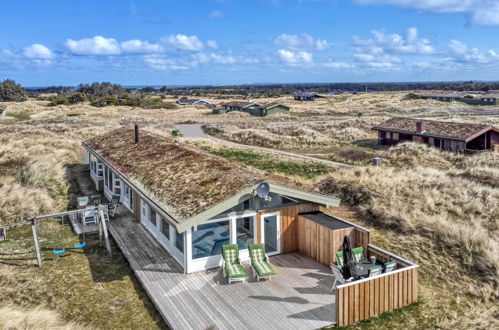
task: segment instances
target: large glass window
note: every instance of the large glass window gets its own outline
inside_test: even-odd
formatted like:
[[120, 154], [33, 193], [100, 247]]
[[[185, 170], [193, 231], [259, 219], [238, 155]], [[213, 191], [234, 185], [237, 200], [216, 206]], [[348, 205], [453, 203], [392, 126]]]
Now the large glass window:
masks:
[[255, 230], [255, 222], [254, 217], [245, 217], [241, 218], [236, 218], [236, 232], [237, 242], [239, 249], [247, 249], [248, 244], [254, 244], [255, 240], [254, 236]]
[[230, 243], [230, 224], [229, 219], [225, 221], [222, 221], [198, 225], [197, 230], [192, 232], [192, 245], [193, 247], [192, 258], [195, 259], [217, 255], [221, 254], [221, 246]]
[[179, 251], [183, 253], [184, 251], [184, 233], [179, 233], [176, 229], [175, 231], [175, 246]]
[[155, 227], [157, 222], [156, 215], [156, 211], [151, 207], [149, 207], [149, 220]]
[[163, 235], [164, 236], [168, 239], [170, 239], [170, 228], [169, 224], [165, 219], [161, 217], [161, 231]]

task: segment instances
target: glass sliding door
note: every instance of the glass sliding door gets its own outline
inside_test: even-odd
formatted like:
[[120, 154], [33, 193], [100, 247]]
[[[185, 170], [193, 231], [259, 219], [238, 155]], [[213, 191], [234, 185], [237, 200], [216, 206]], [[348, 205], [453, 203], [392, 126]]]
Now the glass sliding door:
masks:
[[266, 253], [269, 255], [277, 254], [280, 253], [280, 216], [279, 211], [275, 213], [267, 214], [261, 216], [261, 240], [265, 245]]

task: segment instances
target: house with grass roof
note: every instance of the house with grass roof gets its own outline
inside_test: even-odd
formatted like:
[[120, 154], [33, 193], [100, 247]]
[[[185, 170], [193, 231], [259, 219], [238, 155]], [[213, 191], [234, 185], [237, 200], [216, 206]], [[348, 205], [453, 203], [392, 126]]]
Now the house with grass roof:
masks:
[[383, 145], [395, 145], [399, 143], [410, 141], [426, 144], [441, 150], [463, 153], [471, 153], [488, 150], [496, 150], [499, 146], [499, 129], [490, 125], [440, 121], [400, 117], [393, 117], [379, 124], [375, 125], [372, 129], [378, 132], [378, 144]]
[[[108, 199], [119, 196], [121, 206], [120, 217], [109, 222], [110, 233], [129, 261], [132, 268], [167, 323], [173, 328], [182, 328], [183, 322], [194, 322], [193, 328], [232, 328], [238, 325], [249, 328], [261, 327], [265, 324], [277, 327], [284, 322], [290, 327], [307, 328], [318, 328], [334, 324], [345, 325], [403, 306], [417, 300], [417, 265], [371, 244], [369, 230], [334, 216], [331, 212], [340, 205], [340, 200], [334, 196], [323, 194], [311, 185], [295, 182], [285, 177], [275, 175], [181, 144], [177, 140], [145, 131], [122, 128], [82, 142], [89, 154], [90, 177]], [[335, 277], [330, 271], [330, 265], [343, 262], [338, 253], [342, 248], [345, 237], [368, 256], [377, 256], [378, 260], [397, 263], [398, 269], [391, 273], [351, 283], [339, 282], [331, 293]], [[250, 259], [250, 249], [260, 243], [276, 274], [270, 280], [253, 284], [241, 283], [228, 285], [221, 274], [225, 259], [222, 252], [229, 245], [237, 250], [237, 260], [247, 267]], [[376, 280], [386, 282], [386, 292], [376, 291], [377, 297], [372, 299], [373, 312], [365, 311], [364, 301], [370, 299], [362, 290], [376, 287]], [[389, 286], [394, 280], [394, 276], [404, 281], [397, 284], [397, 301], [395, 305]], [[238, 312], [230, 312], [231, 302], [225, 298], [237, 292]], [[288, 299], [302, 299], [302, 306], [289, 306]], [[304, 291], [295, 286], [310, 287], [314, 295], [308, 297]], [[374, 308], [374, 303], [386, 298], [388, 304]], [[171, 290], [177, 286], [183, 295], [174, 294]], [[258, 282], [247, 270], [248, 281]], [[199, 313], [207, 316], [198, 319], [191, 317]], [[179, 313], [178, 305], [189, 306]], [[265, 316], [267, 310], [273, 310], [273, 316]]]

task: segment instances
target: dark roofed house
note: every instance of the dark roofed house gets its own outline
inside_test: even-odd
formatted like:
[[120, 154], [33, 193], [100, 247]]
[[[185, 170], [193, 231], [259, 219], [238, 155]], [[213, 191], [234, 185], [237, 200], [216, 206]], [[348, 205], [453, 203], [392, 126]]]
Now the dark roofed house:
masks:
[[[110, 219], [107, 228], [129, 262], [130, 266], [169, 327], [173, 329], [193, 328], [202, 329], [213, 327], [218, 329], [247, 328], [281, 328], [284, 323], [288, 328], [313, 329], [334, 325], [348, 325], [369, 317], [367, 313], [360, 318], [349, 317], [357, 313], [369, 297], [348, 295], [379, 282], [392, 283], [395, 276], [409, 280], [398, 284], [398, 291], [386, 289], [385, 297], [400, 302], [390, 310], [413, 302], [417, 300], [417, 265], [371, 244], [369, 230], [328, 214], [341, 203], [336, 197], [320, 193], [313, 187], [271, 174], [180, 144], [176, 140], [144, 131], [138, 132], [136, 139], [133, 129], [121, 128], [82, 142], [89, 153], [90, 177], [108, 200], [119, 197], [120, 203], [116, 216]], [[332, 293], [334, 275], [328, 274], [331, 263], [339, 262], [336, 256], [346, 235], [350, 238], [352, 247], [362, 247], [367, 256], [375, 256], [380, 263], [391, 261], [396, 263], [396, 269], [373, 277], [363, 278], [359, 276], [354, 281], [337, 285]], [[243, 277], [254, 283], [226, 285], [223, 268], [222, 245], [237, 246], [239, 259], [248, 266]], [[262, 243], [276, 272], [270, 281], [259, 282], [249, 273], [250, 245]], [[299, 299], [299, 304], [288, 304], [293, 299]], [[267, 299], [254, 299], [260, 295]]]
[[200, 99], [193, 99], [181, 98], [176, 101], [177, 104], [182, 105], [202, 105], [207, 107], [212, 108], [214, 105], [207, 101]]
[[436, 100], [444, 102], [452, 102], [457, 101], [472, 105], [498, 105], [499, 93], [493, 91], [486, 93], [479, 91], [466, 91], [462, 92], [454, 91], [434, 91], [432, 92], [427, 92], [420, 94], [421, 98], [426, 99]]
[[394, 145], [402, 142], [411, 141], [423, 143], [444, 150], [458, 152], [472, 152], [482, 150], [493, 150], [499, 143], [499, 130], [493, 126], [476, 124], [449, 122], [398, 117], [394, 117], [383, 122], [373, 127], [372, 129], [378, 131], [378, 143], [382, 145]]
[[294, 98], [294, 100], [301, 101], [312, 101], [316, 99], [317, 98], [324, 97], [319, 94], [315, 92], [296, 92], [292, 93], [292, 95]]
[[218, 114], [231, 111], [240, 111], [249, 113], [255, 116], [265, 116], [280, 113], [289, 113], [291, 107], [275, 102], [264, 104], [246, 101], [228, 101], [230, 102], [221, 103], [220, 105], [223, 109], [214, 109], [212, 112]]

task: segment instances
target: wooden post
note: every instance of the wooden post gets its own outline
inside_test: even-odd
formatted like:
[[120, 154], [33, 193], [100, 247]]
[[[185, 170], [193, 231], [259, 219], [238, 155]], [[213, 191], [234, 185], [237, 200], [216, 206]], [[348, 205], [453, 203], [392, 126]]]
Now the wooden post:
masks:
[[97, 218], [98, 224], [98, 228], [99, 240], [100, 246], [103, 246], [103, 232], [101, 223], [103, 218], [100, 215], [100, 214], [99, 210], [97, 210], [99, 213], [99, 217]]
[[34, 241], [36, 255], [37, 261], [39, 267], [42, 267], [42, 259], [41, 254], [39, 241], [37, 231], [37, 227], [36, 229], [37, 224], [36, 217], [35, 217], [31, 219], [31, 225], [33, 237], [33, 241]]
[[107, 226], [104, 216], [103, 209], [101, 208], [99, 208], [99, 217], [101, 222], [103, 234], [104, 234], [104, 239], [106, 248], [108, 251], [109, 255], [112, 255], [112, 253], [111, 249], [108, 235]]

